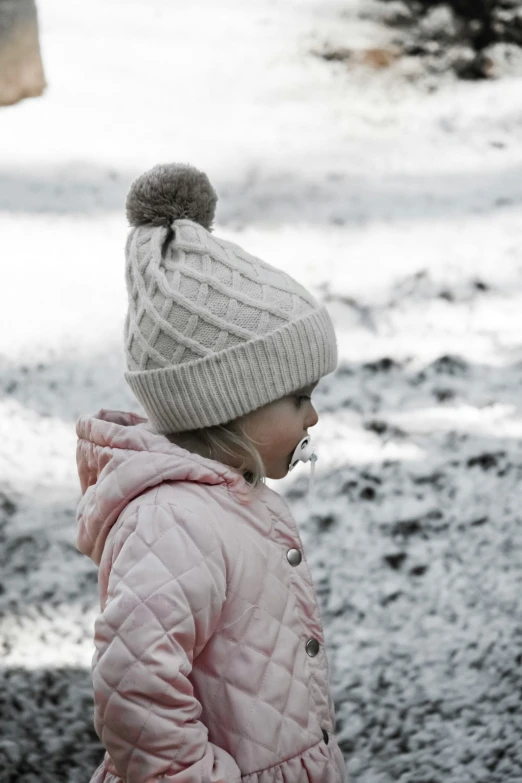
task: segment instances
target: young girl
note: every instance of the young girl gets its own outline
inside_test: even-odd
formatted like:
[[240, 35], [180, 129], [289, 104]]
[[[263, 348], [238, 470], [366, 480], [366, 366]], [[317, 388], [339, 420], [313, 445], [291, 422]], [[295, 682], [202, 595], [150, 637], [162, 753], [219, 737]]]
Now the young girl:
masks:
[[126, 246], [126, 277], [129, 305], [125, 326], [126, 378], [149, 418], [107, 410], [79, 419], [77, 461], [83, 496], [78, 507], [78, 548], [99, 566], [101, 612], [95, 624], [95, 653], [92, 666], [96, 730], [107, 752], [91, 783], [340, 783], [346, 780], [342, 756], [336, 742], [322, 627], [313, 586], [295, 522], [283, 500], [263, 483], [264, 477], [283, 478], [302, 450], [304, 462], [312, 454], [307, 431], [319, 421], [310, 396], [319, 379], [337, 367], [335, 334], [327, 311], [292, 277], [210, 233], [217, 198], [206, 176], [190, 166], [157, 166], [134, 182], [127, 199], [127, 214], [132, 227]]

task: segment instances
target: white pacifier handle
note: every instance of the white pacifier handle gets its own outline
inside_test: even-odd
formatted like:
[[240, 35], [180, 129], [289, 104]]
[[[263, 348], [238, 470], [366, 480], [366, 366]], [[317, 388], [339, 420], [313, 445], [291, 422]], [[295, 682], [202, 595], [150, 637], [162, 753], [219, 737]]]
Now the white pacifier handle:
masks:
[[299, 461], [306, 462], [311, 461], [312, 463], [309, 486], [309, 491], [313, 488], [315, 469], [315, 463], [318, 458], [314, 450], [314, 447], [311, 442], [311, 437], [309, 434], [299, 442], [290, 460], [289, 471], [293, 470]]

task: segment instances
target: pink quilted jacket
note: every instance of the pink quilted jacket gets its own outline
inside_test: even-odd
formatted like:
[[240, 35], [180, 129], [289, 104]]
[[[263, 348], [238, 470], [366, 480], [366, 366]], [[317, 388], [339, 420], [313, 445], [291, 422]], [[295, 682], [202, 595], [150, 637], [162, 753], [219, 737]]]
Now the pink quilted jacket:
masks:
[[96, 730], [107, 752], [91, 783], [340, 783], [346, 780], [343, 760], [334, 736], [334, 717], [329, 693], [323, 635], [314, 590], [295, 523], [284, 501], [266, 486], [251, 500], [245, 479], [232, 469], [179, 448], [151, 430], [147, 422], [133, 414], [103, 410], [92, 417], [81, 417], [77, 425], [78, 442], [77, 459], [83, 496], [78, 507], [78, 548], [98, 565], [101, 609], [95, 625], [95, 652], [92, 665]]

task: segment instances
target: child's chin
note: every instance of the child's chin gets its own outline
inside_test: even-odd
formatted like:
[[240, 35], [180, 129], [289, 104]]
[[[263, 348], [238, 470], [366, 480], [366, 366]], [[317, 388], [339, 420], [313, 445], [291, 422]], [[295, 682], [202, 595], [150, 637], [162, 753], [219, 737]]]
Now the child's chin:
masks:
[[289, 471], [286, 465], [274, 467], [267, 472], [267, 477], [274, 480], [281, 479], [287, 475]]

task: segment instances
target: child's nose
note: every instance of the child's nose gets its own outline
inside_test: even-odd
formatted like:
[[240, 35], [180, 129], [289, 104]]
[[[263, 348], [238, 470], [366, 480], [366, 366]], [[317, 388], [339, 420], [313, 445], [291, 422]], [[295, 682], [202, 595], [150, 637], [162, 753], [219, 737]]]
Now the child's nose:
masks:
[[315, 426], [318, 423], [319, 417], [315, 409], [312, 404], [311, 409], [309, 415], [307, 418], [306, 423], [306, 428]]

